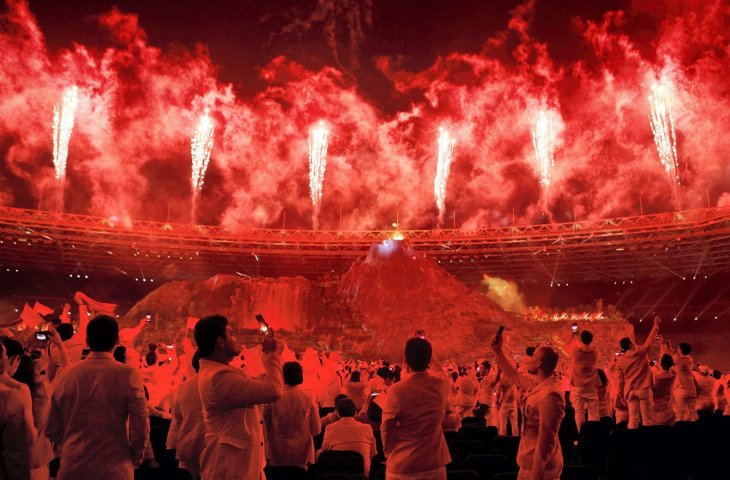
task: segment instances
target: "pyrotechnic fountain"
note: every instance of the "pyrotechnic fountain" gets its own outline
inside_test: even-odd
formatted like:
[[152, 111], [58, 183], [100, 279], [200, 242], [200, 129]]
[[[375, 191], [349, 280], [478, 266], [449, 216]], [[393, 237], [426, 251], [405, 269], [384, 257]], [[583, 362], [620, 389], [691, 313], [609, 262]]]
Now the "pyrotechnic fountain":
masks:
[[445, 211], [446, 188], [452, 160], [455, 143], [455, 139], [451, 137], [448, 131], [439, 127], [439, 135], [437, 143], [437, 170], [434, 182], [434, 191], [438, 212], [438, 224], [439, 228], [443, 224]]
[[665, 87], [655, 84], [652, 88], [652, 93], [648, 98], [650, 106], [650, 124], [660, 161], [669, 177], [672, 187], [675, 199], [678, 203], [678, 188], [681, 184], [679, 172], [678, 157], [676, 147], [676, 138], [673, 115], [669, 93]]
[[543, 207], [547, 210], [547, 197], [551, 181], [552, 170], [554, 166], [554, 144], [555, 140], [552, 122], [551, 111], [539, 111], [532, 130], [532, 139], [540, 177], [540, 183], [543, 193]]
[[195, 223], [197, 219], [197, 211], [198, 197], [201, 191], [209, 162], [214, 138], [214, 126], [209, 117], [209, 111], [207, 108], [204, 115], [201, 118], [191, 142], [192, 176], [191, 174], [192, 187], [191, 223]]
[[309, 132], [309, 167], [310, 193], [313, 206], [313, 211], [312, 216], [313, 222], [313, 229], [317, 230], [319, 227], [319, 218], [323, 188], [323, 184], [326, 165], [329, 131], [322, 120], [317, 125], [311, 128]]
[[57, 185], [57, 209], [63, 212], [63, 202], [64, 186], [66, 173], [69, 143], [75, 120], [75, 116], [78, 104], [78, 89], [75, 85], [65, 89], [60, 102], [54, 106], [53, 125], [53, 160], [55, 171], [55, 177]]

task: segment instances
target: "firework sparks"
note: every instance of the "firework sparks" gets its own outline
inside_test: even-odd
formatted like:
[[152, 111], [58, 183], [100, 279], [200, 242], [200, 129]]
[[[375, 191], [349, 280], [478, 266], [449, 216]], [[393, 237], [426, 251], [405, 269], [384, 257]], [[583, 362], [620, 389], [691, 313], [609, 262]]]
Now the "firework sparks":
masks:
[[450, 136], [449, 132], [442, 128], [439, 128], [439, 135], [437, 145], [437, 170], [434, 182], [434, 193], [439, 214], [438, 219], [438, 224], [440, 227], [443, 223], [445, 211], [446, 188], [451, 164], [453, 157], [453, 152], [455, 144], [455, 139]]
[[652, 93], [649, 97], [650, 111], [650, 124], [660, 161], [664, 168], [672, 183], [673, 188], [676, 195], [676, 187], [680, 185], [680, 179], [678, 165], [678, 159], [676, 147], [676, 139], [673, 115], [668, 91], [664, 88], [655, 84], [652, 88]]
[[319, 227], [319, 217], [323, 187], [324, 176], [326, 168], [326, 161], [328, 145], [328, 138], [329, 132], [322, 120], [315, 126], [309, 129], [309, 165], [310, 193], [313, 206], [313, 227], [316, 231]]
[[209, 117], [209, 110], [206, 109], [198, 124], [191, 142], [192, 176], [191, 174], [192, 188], [192, 208], [191, 217], [194, 224], [196, 219], [198, 197], [201, 191], [204, 182], [204, 178], [209, 164], [214, 137], [214, 126]]
[[555, 139], [551, 115], [550, 111], [541, 111], [538, 115], [532, 130], [532, 139], [540, 177], [540, 183], [546, 193], [551, 183], [551, 176], [554, 165], [554, 147]]
[[55, 178], [58, 185], [59, 205], [59, 209], [63, 208], [62, 202], [63, 196], [63, 185], [65, 180], [68, 154], [68, 147], [74, 124], [76, 111], [78, 106], [78, 89], [75, 85], [64, 90], [61, 100], [58, 104], [54, 106], [53, 125], [53, 160], [55, 171]]

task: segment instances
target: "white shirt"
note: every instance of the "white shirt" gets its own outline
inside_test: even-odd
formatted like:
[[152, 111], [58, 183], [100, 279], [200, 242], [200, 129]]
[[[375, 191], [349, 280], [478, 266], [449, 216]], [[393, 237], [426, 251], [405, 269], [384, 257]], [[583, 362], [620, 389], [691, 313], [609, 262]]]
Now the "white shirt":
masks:
[[343, 417], [338, 421], [328, 426], [325, 431], [321, 450], [347, 450], [359, 452], [364, 460], [364, 475], [368, 477], [369, 473], [371, 460], [376, 454], [376, 444], [371, 426], [357, 421], [352, 417]]
[[263, 363], [267, 374], [259, 378], [251, 378], [241, 370], [221, 363], [201, 358], [198, 382], [206, 431], [205, 438], [205, 445], [200, 462], [202, 480], [255, 480], [263, 478], [264, 456], [264, 430], [259, 404], [276, 402], [282, 395], [282, 379], [281, 360], [279, 354], [269, 354], [264, 356]]
[[142, 457], [149, 434], [148, 412], [140, 373], [129, 366], [115, 361], [111, 353], [92, 351], [86, 359], [68, 367], [55, 381], [47, 430], [48, 437], [61, 447], [61, 462], [58, 479], [82, 480], [86, 479], [129, 480], [133, 479], [133, 464]]

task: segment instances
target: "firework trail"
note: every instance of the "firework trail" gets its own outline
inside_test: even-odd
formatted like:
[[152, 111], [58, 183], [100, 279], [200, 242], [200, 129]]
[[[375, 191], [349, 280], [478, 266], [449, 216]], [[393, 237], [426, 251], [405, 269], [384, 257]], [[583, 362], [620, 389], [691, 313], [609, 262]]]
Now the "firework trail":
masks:
[[551, 111], [541, 111], [538, 114], [532, 130], [532, 139], [540, 177], [540, 184], [543, 190], [543, 199], [546, 204], [547, 194], [551, 181], [551, 176], [554, 165], [554, 147], [555, 139], [551, 115]]
[[209, 164], [214, 137], [214, 126], [209, 117], [209, 110], [206, 109], [198, 124], [191, 142], [191, 147], [192, 173], [191, 177], [192, 185], [192, 199], [191, 220], [194, 224], [197, 219], [197, 209], [198, 197], [200, 193], [204, 182], [204, 178]]
[[660, 161], [670, 179], [675, 197], [678, 195], [677, 188], [680, 184], [679, 168], [676, 146], [676, 139], [673, 116], [669, 95], [666, 89], [658, 85], [652, 86], [652, 93], [648, 98], [650, 106], [650, 124]]
[[313, 227], [316, 231], [319, 227], [319, 216], [323, 189], [324, 173], [325, 175], [329, 132], [322, 120], [315, 126], [309, 129], [309, 167], [310, 193], [313, 206]]
[[63, 211], [63, 192], [66, 172], [68, 153], [68, 147], [75, 120], [75, 116], [78, 105], [78, 89], [75, 85], [65, 89], [60, 102], [54, 106], [53, 125], [53, 160], [58, 191], [58, 207], [59, 211]]
[[437, 170], [434, 182], [434, 191], [436, 203], [438, 210], [438, 224], [439, 228], [443, 224], [445, 211], [445, 206], [446, 190], [450, 167], [453, 157], [453, 152], [455, 143], [455, 139], [451, 137], [448, 131], [440, 127], [437, 145]]

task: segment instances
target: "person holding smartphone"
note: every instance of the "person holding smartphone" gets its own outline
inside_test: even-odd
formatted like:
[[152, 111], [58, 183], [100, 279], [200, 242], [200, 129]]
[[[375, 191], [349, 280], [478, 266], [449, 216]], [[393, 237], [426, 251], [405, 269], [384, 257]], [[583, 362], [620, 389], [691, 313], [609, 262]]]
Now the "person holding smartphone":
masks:
[[517, 462], [519, 469], [518, 480], [559, 480], [563, 467], [563, 458], [558, 433], [565, 411], [565, 400], [562, 385], [555, 372], [560, 357], [554, 347], [546, 346], [539, 347], [532, 356], [527, 359], [526, 371], [531, 375], [520, 373], [504, 351], [502, 337], [499, 332], [490, 343], [496, 355], [496, 359], [502, 371], [502, 375], [512, 380], [525, 393], [520, 403], [523, 414], [521, 438], [517, 455]]
[[281, 354], [283, 350], [283, 343], [276, 341], [272, 332], [267, 332], [262, 344], [263, 362], [266, 372], [262, 377], [251, 378], [242, 370], [228, 364], [240, 354], [240, 345], [236, 340], [234, 332], [225, 316], [215, 315], [200, 319], [195, 326], [194, 335], [200, 356], [200, 371], [198, 375], [198, 384], [205, 423], [205, 447], [200, 457], [200, 473], [202, 479], [229, 480], [249, 479], [254, 480], [266, 478], [263, 471], [265, 464], [264, 427], [259, 405], [272, 403], [281, 398], [283, 388]]

